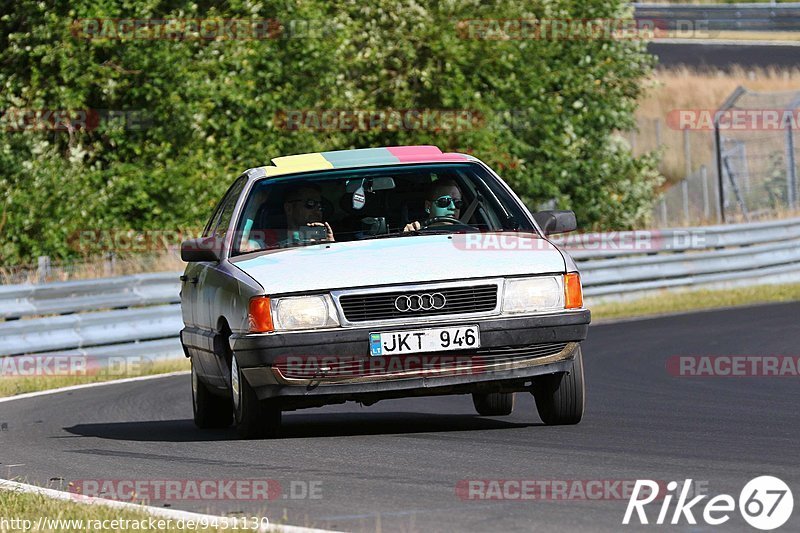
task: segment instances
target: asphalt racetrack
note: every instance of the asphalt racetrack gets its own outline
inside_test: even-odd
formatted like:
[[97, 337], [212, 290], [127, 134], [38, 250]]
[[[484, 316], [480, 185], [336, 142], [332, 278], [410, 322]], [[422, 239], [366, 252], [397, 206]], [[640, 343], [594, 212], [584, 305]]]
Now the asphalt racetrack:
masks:
[[767, 43], [761, 44], [678, 43], [650, 42], [647, 50], [658, 57], [658, 63], [660, 67], [671, 68], [685, 66], [700, 69], [717, 69], [729, 71], [736, 66], [747, 68], [767, 68], [772, 67], [781, 69], [800, 68], [800, 47], [796, 46]]
[[[257, 441], [238, 441], [233, 430], [200, 431], [192, 424], [189, 375], [86, 389], [0, 404], [0, 421], [8, 425], [0, 435], [0, 476], [60, 489], [77, 480], [179, 480], [269, 478], [280, 483], [281, 491], [271, 501], [185, 500], [152, 503], [174, 508], [224, 514], [234, 512], [265, 515], [275, 522], [351, 531], [754, 531], [735, 510], [724, 526], [711, 527], [702, 523], [702, 508], [695, 515], [699, 525], [621, 525], [627, 501], [609, 492], [607, 499], [514, 499], [485, 500], [456, 489], [471, 480], [542, 480], [576, 482], [648, 479], [663, 481], [694, 479], [708, 495], [729, 494], [737, 500], [746, 481], [761, 475], [776, 475], [794, 489], [795, 504], [800, 498], [800, 416], [797, 377], [675, 377], [666, 370], [667, 358], [677, 355], [798, 355], [800, 302], [697, 313], [593, 326], [583, 347], [588, 396], [586, 417], [578, 426], [548, 427], [540, 424], [531, 395], [518, 395], [515, 412], [509, 417], [479, 417], [467, 396], [384, 401], [367, 408], [352, 404], [286, 413], [281, 439]], [[800, 531], [797, 504], [793, 516], [781, 531]], [[647, 508], [651, 522], [656, 519], [660, 503]]]

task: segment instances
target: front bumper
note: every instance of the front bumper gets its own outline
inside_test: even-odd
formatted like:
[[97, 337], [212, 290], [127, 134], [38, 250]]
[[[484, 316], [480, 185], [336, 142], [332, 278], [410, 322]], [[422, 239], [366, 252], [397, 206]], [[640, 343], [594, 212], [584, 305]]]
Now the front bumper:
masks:
[[[529, 385], [530, 378], [538, 375], [568, 371], [579, 342], [586, 338], [590, 316], [589, 310], [582, 310], [527, 317], [455, 320], [434, 324], [441, 327], [476, 324], [480, 326], [481, 348], [473, 351], [440, 352], [410, 356], [395, 356], [401, 363], [398, 368], [377, 372], [363, 371], [379, 359], [369, 355], [369, 333], [378, 330], [400, 331], [428, 327], [417, 324], [408, 326], [345, 328], [323, 331], [236, 335], [231, 338], [232, 349], [245, 377], [260, 399], [275, 398], [288, 405], [308, 400], [311, 406], [350, 400], [370, 402], [385, 398], [497, 390], [521, 390]], [[287, 360], [306, 361], [310, 358], [325, 363], [326, 373], [303, 374], [286, 367]], [[412, 357], [441, 362], [431, 367], [417, 366], [410, 368], [403, 363]]]

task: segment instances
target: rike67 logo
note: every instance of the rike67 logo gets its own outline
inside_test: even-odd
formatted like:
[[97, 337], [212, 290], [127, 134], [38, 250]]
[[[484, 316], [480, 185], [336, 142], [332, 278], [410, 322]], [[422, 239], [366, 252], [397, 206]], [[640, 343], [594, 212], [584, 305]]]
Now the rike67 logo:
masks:
[[[689, 490], [692, 484], [691, 479], [687, 479], [680, 489], [676, 481], [669, 482], [666, 487], [666, 494], [660, 494], [658, 482], [650, 480], [637, 480], [627, 506], [622, 523], [626, 525], [630, 524], [635, 511], [639, 523], [645, 525], [650, 523], [644, 507], [661, 497], [661, 506], [654, 524], [661, 525], [668, 523], [674, 525], [680, 524], [684, 519], [686, 524], [697, 525], [696, 512], [706, 524], [714, 526], [724, 524], [730, 520], [732, 512], [736, 510], [737, 502], [732, 495], [722, 494], [712, 497], [702, 505], [701, 503], [708, 495], [699, 495], [689, 500]], [[791, 516], [793, 509], [793, 497], [790, 488], [781, 479], [771, 476], [760, 476], [749, 481], [740, 492], [738, 500], [738, 509], [744, 520], [751, 526], [760, 530], [773, 530], [785, 524]], [[671, 520], [667, 521], [674, 495], [678, 497], [671, 515]]]

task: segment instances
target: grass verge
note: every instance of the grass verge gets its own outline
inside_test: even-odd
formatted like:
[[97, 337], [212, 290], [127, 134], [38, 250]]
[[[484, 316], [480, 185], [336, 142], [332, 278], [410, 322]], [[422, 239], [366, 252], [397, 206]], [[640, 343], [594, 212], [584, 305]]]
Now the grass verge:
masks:
[[626, 302], [609, 302], [591, 306], [593, 320], [624, 318], [656, 315], [708, 309], [741, 306], [763, 303], [778, 302], [800, 301], [800, 284], [782, 284], [780, 285], [764, 285], [715, 290], [698, 290], [676, 293], [664, 292], [660, 294]]
[[123, 372], [101, 369], [94, 373], [83, 375], [28, 376], [14, 376], [0, 377], [0, 397], [6, 397], [25, 393], [52, 389], [87, 383], [101, 382], [133, 377], [160, 374], [191, 369], [189, 359], [181, 358], [132, 365]]
[[[165, 518], [153, 516], [143, 511], [110, 508], [98, 505], [90, 505], [50, 498], [44, 495], [24, 493], [8, 490], [0, 490], [0, 531], [80, 532], [93, 531], [115, 532], [130, 531], [219, 531], [223, 529], [197, 527], [190, 529], [175, 519], [169, 521]], [[140, 527], [132, 525], [135, 520]], [[149, 527], [153, 524], [157, 527]]]

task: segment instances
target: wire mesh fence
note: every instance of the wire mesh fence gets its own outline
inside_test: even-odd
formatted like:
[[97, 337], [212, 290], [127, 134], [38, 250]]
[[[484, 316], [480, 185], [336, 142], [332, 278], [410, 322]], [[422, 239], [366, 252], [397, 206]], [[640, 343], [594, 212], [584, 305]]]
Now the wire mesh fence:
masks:
[[800, 91], [792, 92], [758, 93], [740, 87], [730, 97], [717, 114], [715, 125], [717, 144], [717, 164], [723, 185], [721, 202], [723, 219], [731, 218], [758, 219], [771, 217], [780, 212], [797, 210], [798, 204], [798, 145], [798, 118], [800, 114]]
[[681, 226], [715, 224], [720, 220], [718, 182], [713, 174], [709, 172], [707, 165], [701, 165], [699, 169], [695, 170], [680, 182], [666, 190], [654, 204], [652, 218], [654, 226], [661, 228]]
[[[688, 115], [690, 125], [681, 131], [683, 138], [679, 146], [676, 139], [662, 146], [662, 153], [679, 154], [684, 162], [684, 177], [666, 189], [654, 204], [652, 220], [657, 227], [771, 219], [789, 216], [800, 209], [800, 189], [798, 184], [800, 172], [800, 155], [798, 149], [800, 130], [800, 91], [757, 93], [739, 86], [717, 110], [674, 110]], [[708, 135], [713, 142], [713, 150], [710, 154], [696, 148], [694, 135]], [[695, 168], [692, 161], [705, 163]]]

